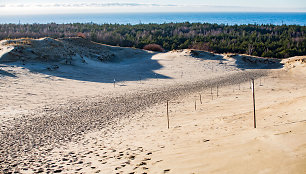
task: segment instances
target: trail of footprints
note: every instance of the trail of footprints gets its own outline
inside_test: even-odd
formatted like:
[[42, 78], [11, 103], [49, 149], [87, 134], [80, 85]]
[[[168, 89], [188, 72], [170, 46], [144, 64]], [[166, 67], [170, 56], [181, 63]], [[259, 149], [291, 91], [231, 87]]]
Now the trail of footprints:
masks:
[[[49, 159], [45, 161], [30, 161], [33, 163], [27, 167], [22, 168], [20, 171], [16, 171], [16, 173], [20, 172], [22, 173], [26, 172], [41, 173], [86, 173], [85, 171], [92, 173], [106, 173], [102, 170], [108, 168], [108, 169], [112, 168], [112, 173], [127, 173], [131, 174], [140, 173], [145, 174], [149, 169], [147, 164], [155, 164], [163, 160], [152, 162], [151, 158], [152, 152], [147, 151], [140, 147], [131, 148], [127, 148], [121, 151], [101, 145], [96, 147], [87, 148], [86, 149], [77, 153], [72, 151], [68, 152], [58, 152], [61, 158], [54, 160]], [[138, 157], [140, 154], [144, 154], [145, 158], [141, 159]], [[163, 173], [167, 173], [171, 169], [166, 169]], [[126, 167], [130, 168], [130, 171], [125, 169]]]

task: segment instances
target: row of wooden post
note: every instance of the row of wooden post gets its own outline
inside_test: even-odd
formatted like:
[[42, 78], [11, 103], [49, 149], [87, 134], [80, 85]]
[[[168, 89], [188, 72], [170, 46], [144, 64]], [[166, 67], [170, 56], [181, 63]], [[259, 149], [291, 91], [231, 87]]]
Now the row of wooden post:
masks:
[[[254, 123], [254, 128], [256, 128], [256, 113], [255, 109], [256, 111], [255, 104], [255, 86], [254, 79], [251, 79], [250, 83], [250, 88], [252, 88], [253, 103], [253, 107]], [[169, 102], [167, 99], [167, 120], [168, 130], [170, 127], [169, 123], [170, 125], [169, 112]], [[202, 103], [202, 98], [200, 93], [199, 97], [201, 105]], [[195, 105], [194, 107], [196, 111], [197, 108], [197, 104], [195, 99]], [[217, 98], [219, 95], [218, 91], [219, 87], [217, 84], [217, 86]], [[211, 90], [212, 100], [213, 98], [212, 88], [211, 86]], [[262, 86], [261, 81], [260, 82], [260, 86]], [[240, 83], [239, 85], [239, 91], [240, 89]]]

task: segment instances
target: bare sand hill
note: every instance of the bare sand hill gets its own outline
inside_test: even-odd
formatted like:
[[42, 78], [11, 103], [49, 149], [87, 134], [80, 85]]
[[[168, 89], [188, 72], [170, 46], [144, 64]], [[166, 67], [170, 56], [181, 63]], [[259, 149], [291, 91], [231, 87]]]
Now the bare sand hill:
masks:
[[[306, 76], [305, 71], [305, 57], [298, 57], [285, 60], [281, 62], [277, 60], [256, 58], [245, 55], [219, 55], [193, 50], [182, 50], [163, 53], [157, 53], [129, 48], [112, 47], [89, 42], [78, 38], [70, 38], [55, 40], [47, 38], [38, 40], [1, 41], [0, 63], [0, 126], [0, 173], [18, 172], [23, 173], [305, 173], [306, 156], [305, 103]], [[257, 129], [253, 128], [252, 102], [250, 86], [250, 78], [255, 78]], [[170, 129], [167, 129], [166, 104], [169, 100]]]

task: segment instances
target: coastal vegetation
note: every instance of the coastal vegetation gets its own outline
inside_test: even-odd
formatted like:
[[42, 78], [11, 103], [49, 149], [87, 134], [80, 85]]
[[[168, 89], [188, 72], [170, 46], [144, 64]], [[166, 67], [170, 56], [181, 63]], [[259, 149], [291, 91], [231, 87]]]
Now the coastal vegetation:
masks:
[[254, 24], [244, 25], [232, 25], [201, 23], [186, 23], [144, 24], [133, 25], [127, 24], [100, 24], [88, 23], [58, 24], [54, 23], [46, 24], [0, 24], [0, 40], [10, 38], [10, 39], [27, 37], [34, 38], [48, 37], [57, 38], [78, 36], [89, 39], [96, 42], [112, 45], [126, 47], [144, 48], [148, 49], [152, 48], [160, 50], [184, 49], [188, 48], [209, 51], [217, 53], [238, 53], [264, 57], [285, 58], [295, 56], [306, 55], [306, 39], [305, 41], [306, 26], [292, 25], [258, 25]]

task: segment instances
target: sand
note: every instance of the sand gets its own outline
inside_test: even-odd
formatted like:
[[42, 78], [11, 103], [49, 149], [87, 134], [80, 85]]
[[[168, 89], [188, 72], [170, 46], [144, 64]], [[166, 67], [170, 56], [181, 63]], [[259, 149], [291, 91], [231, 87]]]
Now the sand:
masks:
[[[47, 62], [34, 61], [20, 62], [6, 62], [1, 64], [0, 109], [1, 141], [0, 173], [18, 172], [23, 173], [197, 173], [306, 173], [306, 135], [305, 124], [306, 78], [304, 57], [285, 60], [283, 68], [279, 63], [251, 62], [245, 61], [245, 55], [214, 55], [203, 52], [195, 56], [191, 50], [174, 51], [166, 53], [155, 53], [132, 49], [130, 56], [118, 62], [103, 62], [84, 56], [85, 64], [77, 61], [80, 57], [73, 57], [71, 65], [59, 61]], [[252, 95], [250, 87], [250, 78], [255, 78], [257, 128], [253, 129], [253, 120]], [[167, 128], [166, 105], [167, 99], [169, 103], [170, 129]], [[118, 52], [116, 48], [104, 46], [111, 52]], [[56, 64], [59, 68], [52, 70], [46, 68]]]

